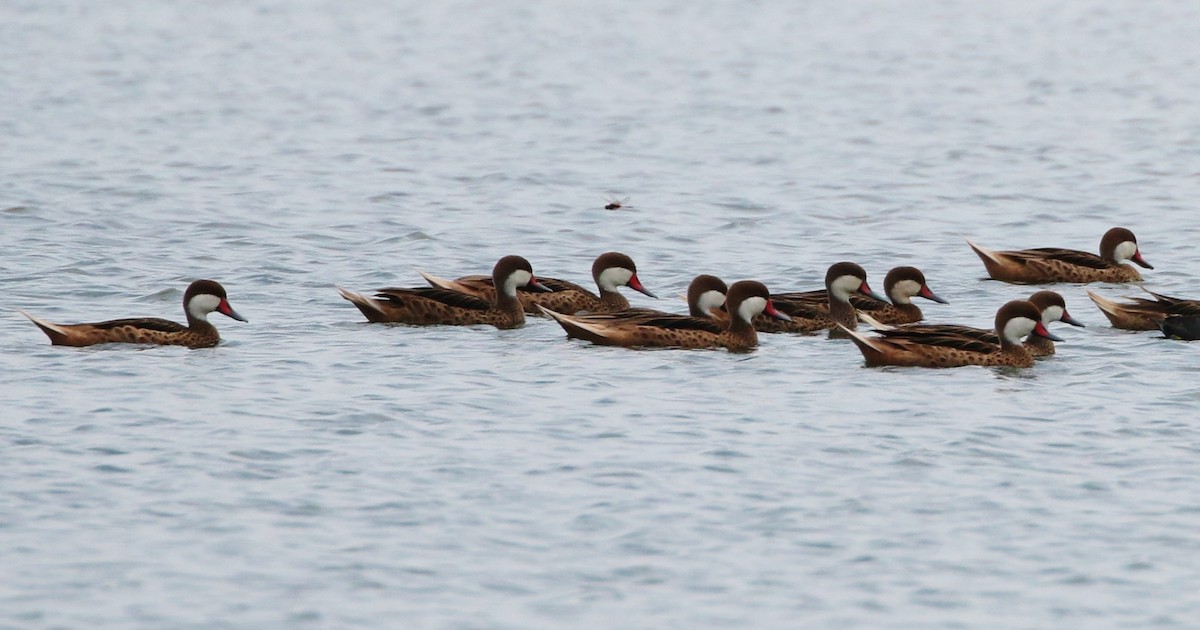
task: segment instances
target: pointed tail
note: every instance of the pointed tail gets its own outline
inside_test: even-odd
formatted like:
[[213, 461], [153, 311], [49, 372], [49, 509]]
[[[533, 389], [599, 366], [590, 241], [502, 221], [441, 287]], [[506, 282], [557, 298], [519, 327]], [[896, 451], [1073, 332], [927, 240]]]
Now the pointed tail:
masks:
[[27, 312], [21, 309], [16, 310], [26, 317], [41, 329], [49, 338], [52, 344], [59, 345], [63, 345], [68, 336], [68, 332], [58, 325], [48, 321], [38, 318]]
[[382, 321], [383, 311], [376, 300], [363, 294], [351, 291], [338, 286], [337, 289], [341, 296], [352, 303], [371, 321]]

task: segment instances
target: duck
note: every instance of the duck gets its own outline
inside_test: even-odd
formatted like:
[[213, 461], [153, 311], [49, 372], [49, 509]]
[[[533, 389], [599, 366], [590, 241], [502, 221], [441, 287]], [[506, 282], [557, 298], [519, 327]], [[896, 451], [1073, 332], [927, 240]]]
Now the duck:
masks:
[[1200, 316], [1184, 316], [1172, 315], [1155, 321], [1165, 338], [1189, 341], [1200, 339]]
[[[914, 323], [892, 326], [877, 320], [870, 314], [860, 311], [859, 318], [877, 331], [888, 331], [892, 336], [927, 335], [958, 335], [972, 338], [995, 345], [1001, 341], [994, 330], [951, 324], [930, 324]], [[1084, 327], [1085, 325], [1072, 317], [1067, 310], [1064, 298], [1058, 292], [1044, 290], [1033, 293], [1028, 299], [1040, 312], [1042, 324], [1048, 328], [1052, 322], [1059, 321], [1073, 326]], [[1054, 343], [1049, 339], [1031, 334], [1024, 342], [1025, 348], [1036, 358], [1054, 355], [1056, 351]]]
[[559, 323], [570, 338], [580, 338], [599, 345], [610, 345], [626, 347], [663, 347], [693, 349], [722, 347], [734, 352], [750, 351], [758, 345], [758, 337], [751, 320], [761, 312], [786, 321], [789, 317], [776, 309], [766, 286], [759, 281], [743, 280], [730, 285], [726, 298], [726, 307], [731, 316], [725, 325], [709, 317], [703, 317], [665, 314], [658, 317], [622, 317], [609, 314], [571, 315], [556, 312], [544, 307], [540, 307], [545, 314]]
[[1118, 283], [1139, 281], [1143, 278], [1136, 269], [1123, 263], [1129, 261], [1147, 269], [1154, 269], [1143, 257], [1139, 249], [1135, 235], [1127, 228], [1115, 227], [1105, 232], [1100, 245], [1100, 255], [1076, 250], [1056, 248], [1042, 248], [1012, 251], [995, 251], [984, 248], [968, 239], [967, 242], [983, 262], [990, 277], [1004, 282], [1032, 284], [1109, 282]]
[[[575, 283], [554, 278], [539, 278], [539, 283], [546, 287], [547, 291], [532, 292], [528, 290], [519, 290], [517, 296], [526, 313], [540, 315], [539, 304], [558, 312], [573, 314], [578, 312], [607, 313], [630, 308], [630, 303], [617, 289], [623, 285], [653, 298], [658, 297], [646, 288], [638, 278], [636, 265], [630, 256], [617, 252], [607, 252], [597, 257], [592, 266], [592, 276], [599, 290], [599, 295]], [[495, 285], [492, 277], [476, 275], [464, 276], [451, 281], [422, 271], [421, 274], [431, 286], [455, 291], [475, 296], [490, 302], [495, 297]]]
[[1141, 288], [1154, 299], [1130, 297], [1131, 303], [1119, 303], [1102, 297], [1094, 292], [1088, 291], [1088, 295], [1109, 320], [1113, 328], [1140, 331], [1161, 329], [1160, 322], [1169, 317], [1200, 317], [1200, 300], [1185, 299], [1168, 296]]
[[220, 340], [219, 332], [207, 319], [208, 314], [215, 311], [233, 319], [248, 322], [229, 305], [226, 291], [222, 285], [212, 280], [197, 280], [188, 285], [183, 298], [183, 305], [187, 321], [186, 325], [159, 318], [130, 318], [78, 324], [56, 324], [19, 310], [48, 336], [52, 345], [81, 347], [107, 343], [122, 343], [183, 346], [191, 348], [204, 348], [216, 346]]
[[811, 333], [829, 329], [831, 338], [845, 337], [838, 328], [838, 323], [853, 330], [857, 324], [856, 310], [851, 301], [852, 296], [861, 295], [879, 302], [887, 302], [886, 298], [873, 291], [867, 283], [867, 272], [859, 265], [852, 262], [838, 262], [828, 268], [825, 279], [825, 290], [780, 293], [773, 296], [773, 302], [779, 311], [789, 316], [789, 320], [759, 316], [754, 321], [755, 328], [761, 332], [788, 332]]
[[1035, 358], [1020, 340], [1030, 334], [1056, 341], [1063, 340], [1046, 329], [1037, 307], [1027, 300], [1013, 300], [1002, 306], [997, 312], [995, 319], [995, 333], [1000, 343], [988, 343], [970, 335], [957, 334], [947, 331], [924, 333], [901, 326], [893, 330], [878, 330], [880, 336], [868, 336], [849, 328], [842, 326], [863, 355], [867, 366], [900, 366], [942, 368], [975, 365], [985, 366], [1032, 367]]
[[517, 297], [517, 290], [522, 287], [534, 291], [549, 291], [534, 276], [531, 264], [522, 256], [511, 255], [500, 258], [493, 268], [492, 281], [504, 290], [493, 293], [493, 300], [489, 301], [470, 294], [436, 287], [386, 288], [378, 290], [373, 298], [337, 286], [341, 296], [355, 305], [370, 322], [403, 323], [413, 325], [465, 325], [488, 324], [500, 329], [518, 328], [525, 323], [524, 312]]

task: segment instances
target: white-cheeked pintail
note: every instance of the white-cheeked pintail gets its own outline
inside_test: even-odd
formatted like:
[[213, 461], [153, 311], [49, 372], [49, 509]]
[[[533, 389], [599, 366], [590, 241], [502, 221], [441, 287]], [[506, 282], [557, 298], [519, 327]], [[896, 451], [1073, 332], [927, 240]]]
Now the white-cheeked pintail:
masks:
[[191, 283], [184, 294], [183, 302], [187, 325], [160, 318], [133, 318], [71, 325], [51, 323], [20, 310], [50, 338], [52, 345], [75, 346], [79, 347], [105, 343], [124, 343], [185, 346], [192, 348], [212, 347], [218, 344], [220, 337], [218, 331], [207, 319], [208, 314], [214, 311], [243, 322], [248, 321], [234, 311], [228, 301], [226, 291], [218, 282], [210, 280], [198, 280]]
[[1039, 284], [1054, 283], [1128, 282], [1141, 280], [1141, 276], [1136, 269], [1123, 263], [1131, 261], [1146, 269], [1154, 268], [1143, 258], [1134, 235], [1130, 230], [1120, 227], [1115, 227], [1105, 232], [1100, 245], [1100, 255], [1076, 250], [1056, 248], [1042, 248], [1008, 251], [993, 251], [978, 245], [968, 239], [967, 242], [983, 262], [990, 278], [1012, 283]]

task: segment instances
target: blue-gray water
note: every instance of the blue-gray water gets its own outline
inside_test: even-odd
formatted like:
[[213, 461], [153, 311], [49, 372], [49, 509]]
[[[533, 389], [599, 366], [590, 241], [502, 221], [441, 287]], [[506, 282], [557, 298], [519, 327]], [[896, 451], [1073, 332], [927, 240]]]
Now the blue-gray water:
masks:
[[[529, 628], [533, 627], [1192, 628], [1200, 616], [1200, 431], [1196, 428], [1200, 347], [1111, 329], [1078, 285], [1060, 287], [1084, 330], [1060, 326], [1060, 354], [1027, 371], [867, 369], [851, 344], [814, 337], [766, 336], [755, 353], [620, 350], [574, 342], [544, 319], [517, 331], [371, 326], [334, 289], [418, 284], [417, 267], [445, 276], [486, 272], [501, 254], [525, 254], [540, 274], [586, 282], [592, 257], [610, 249], [633, 255], [647, 287], [670, 299], [698, 272], [762, 280], [777, 290], [817, 288], [829, 263], [849, 258], [867, 267], [878, 290], [888, 267], [915, 263], [950, 305], [922, 304], [930, 319], [987, 325], [996, 306], [1029, 290], [988, 281], [963, 236], [993, 247], [1065, 246], [1094, 251], [1105, 228], [1125, 224], [1140, 236], [1150, 288], [1197, 298], [1196, 205], [1200, 195], [1200, 7], [1178, 2], [841, 2], [253, 2], [3, 2], [0, 12], [0, 628]], [[53, 347], [16, 307], [63, 323], [139, 315], [181, 319], [181, 290], [200, 276], [221, 280], [248, 325], [213, 315], [225, 339], [219, 348]], [[608, 195], [631, 200], [623, 211], [602, 210]], [[633, 294], [635, 304], [684, 308]], [[1095, 285], [1109, 297], [1137, 289]]]

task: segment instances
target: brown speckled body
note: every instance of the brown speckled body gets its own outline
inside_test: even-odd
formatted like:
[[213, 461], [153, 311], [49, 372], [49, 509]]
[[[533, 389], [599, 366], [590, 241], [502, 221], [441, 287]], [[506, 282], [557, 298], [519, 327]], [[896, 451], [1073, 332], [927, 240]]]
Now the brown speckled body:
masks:
[[1081, 283], [1104, 282], [1120, 283], [1138, 281], [1143, 278], [1136, 269], [1123, 263], [1126, 258], [1118, 258], [1117, 247], [1128, 241], [1134, 248], [1130, 260], [1146, 268], [1152, 269], [1136, 248], [1136, 237], [1126, 228], [1111, 228], [1102, 238], [1099, 255], [1077, 250], [1056, 248], [1042, 248], [1007, 251], [995, 251], [984, 248], [968, 240], [968, 244], [983, 262], [990, 277], [997, 280], [1013, 283], [1037, 284], [1050, 283]]
[[1125, 303], [1119, 303], [1109, 300], [1089, 291], [1088, 295], [1109, 320], [1112, 326], [1116, 328], [1139, 331], [1159, 329], [1159, 322], [1169, 316], [1200, 317], [1200, 300], [1182, 299], [1146, 291], [1154, 298], [1128, 298], [1132, 301]]
[[185, 346], [192, 348], [212, 347], [219, 343], [220, 337], [215, 327], [206, 322], [194, 322], [187, 326], [168, 320], [152, 318], [114, 320], [95, 323], [68, 325], [55, 324], [50, 328], [37, 320], [33, 320], [49, 337], [53, 345], [74, 346], [78, 347], [106, 343], [126, 343]]
[[[897, 325], [889, 325], [876, 319], [872, 314], [862, 318], [876, 330], [895, 337], [906, 336], [922, 338], [955, 336], [974, 339], [992, 346], [999, 346], [1000, 338], [995, 330], [952, 324], [935, 324], [913, 323]], [[1029, 302], [1040, 312], [1042, 324], [1048, 326], [1051, 321], [1060, 321], [1076, 326], [1084, 326], [1067, 314], [1065, 302], [1061, 295], [1052, 291], [1038, 291], [1030, 296]], [[1057, 351], [1054, 342], [1047, 338], [1030, 334], [1021, 345], [1035, 358], [1054, 355]], [[1058, 306], [1058, 310], [1050, 310], [1051, 306]]]
[[[913, 323], [898, 326], [896, 330], [915, 334], [931, 336], [940, 334], [948, 336], [957, 335], [966, 338], [972, 338], [991, 346], [999, 346], [1000, 339], [994, 330], [956, 325], [926, 324]], [[1031, 334], [1021, 345], [1035, 358], [1054, 355], [1056, 351], [1054, 342], [1048, 339]]]
[[521, 327], [525, 322], [524, 312], [517, 301], [503, 296], [494, 304], [472, 296], [442, 289], [426, 287], [410, 288], [389, 288], [379, 290], [374, 298], [339, 288], [342, 296], [353, 303], [369, 321], [383, 323], [403, 323], [413, 325], [464, 325], [487, 324], [503, 329]]
[[945, 367], [958, 367], [970, 365], [988, 366], [1031, 367], [1034, 363], [1034, 356], [1026, 345], [1003, 337], [1002, 332], [1009, 320], [1019, 316], [1030, 321], [1036, 335], [1048, 334], [1040, 320], [1041, 314], [1033, 304], [1027, 301], [1013, 301], [1003, 306], [997, 314], [995, 331], [987, 331], [968, 327], [913, 324], [878, 330], [880, 337], [869, 337], [853, 331], [846, 330], [862, 354], [868, 366]]
[[[207, 314], [215, 311], [241, 321], [247, 321], [230, 308], [225, 290], [219, 283], [211, 280], [199, 280], [190, 284], [184, 295], [183, 302], [187, 325], [159, 318], [133, 318], [69, 325], [51, 323], [21, 311], [47, 335], [53, 345], [81, 347], [105, 343], [123, 343], [184, 346], [191, 348], [202, 348], [216, 346], [220, 340], [219, 332], [206, 318]], [[206, 297], [213, 301], [208, 308], [193, 305], [193, 298]]]

